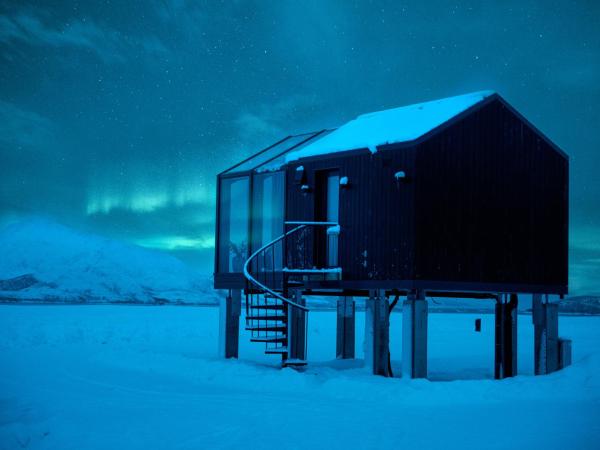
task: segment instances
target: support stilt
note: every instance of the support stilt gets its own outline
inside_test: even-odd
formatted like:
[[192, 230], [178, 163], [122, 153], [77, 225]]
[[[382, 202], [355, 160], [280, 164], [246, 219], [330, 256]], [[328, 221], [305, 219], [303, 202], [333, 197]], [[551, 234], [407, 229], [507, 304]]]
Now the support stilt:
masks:
[[241, 311], [241, 290], [237, 289], [232, 289], [226, 298], [220, 300], [220, 315], [219, 338], [219, 355], [224, 358], [238, 358], [239, 338], [239, 319]]
[[[306, 360], [307, 354], [307, 337], [306, 335], [307, 315], [306, 311], [301, 310], [297, 308], [289, 306], [288, 309], [288, 358], [294, 360]], [[305, 300], [302, 296], [302, 291], [299, 289], [290, 290], [292, 300], [299, 305], [306, 305]]]
[[[558, 328], [558, 304], [549, 303], [547, 300], [544, 302], [541, 294], [534, 294], [532, 304], [532, 317], [534, 325], [534, 370], [536, 375], [547, 374], [558, 370], [564, 366], [565, 361], [570, 360], [570, 341], [564, 348], [563, 340], [559, 339]], [[566, 359], [560, 357], [565, 355]]]
[[339, 359], [353, 359], [355, 356], [355, 303], [353, 297], [339, 297], [337, 304], [337, 321], [336, 344], [336, 357]]
[[389, 306], [389, 302], [385, 295], [385, 291], [381, 290], [372, 290], [366, 306], [365, 333], [365, 363], [368, 367], [372, 368], [372, 372], [377, 375], [389, 376], [388, 364], [389, 344], [389, 317], [388, 312]]
[[402, 346], [402, 364], [403, 376], [407, 376], [411, 378], [427, 378], [427, 337], [428, 315], [428, 307], [423, 291], [410, 292], [404, 303], [402, 311], [403, 317]]
[[498, 298], [495, 310], [495, 366], [494, 375], [496, 379], [500, 379], [517, 375], [517, 314], [518, 298], [516, 294], [510, 294], [510, 299], [507, 303], [500, 297]]

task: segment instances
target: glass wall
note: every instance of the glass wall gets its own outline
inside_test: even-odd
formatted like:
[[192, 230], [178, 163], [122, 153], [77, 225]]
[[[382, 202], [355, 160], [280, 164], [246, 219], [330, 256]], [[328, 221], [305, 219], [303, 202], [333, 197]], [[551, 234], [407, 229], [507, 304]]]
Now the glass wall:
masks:
[[[270, 172], [272, 173], [255, 174], [253, 180], [253, 228], [252, 251], [256, 250], [284, 233], [284, 207], [285, 177], [283, 172]], [[259, 271], [282, 270], [282, 241], [265, 251], [258, 260], [254, 269]]]
[[249, 177], [244, 177], [221, 179], [220, 190], [218, 260], [218, 273], [242, 272], [244, 263], [248, 256], [249, 197]]

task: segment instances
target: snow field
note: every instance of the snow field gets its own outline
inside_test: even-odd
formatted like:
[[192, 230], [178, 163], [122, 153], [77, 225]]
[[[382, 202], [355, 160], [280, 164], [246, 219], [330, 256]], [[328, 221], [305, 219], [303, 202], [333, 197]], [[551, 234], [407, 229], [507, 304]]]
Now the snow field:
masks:
[[[574, 366], [549, 376], [532, 377], [532, 326], [530, 316], [519, 316], [519, 377], [500, 381], [491, 380], [493, 360], [493, 315], [431, 314], [429, 324], [429, 366], [431, 380], [387, 379], [370, 375], [358, 361], [335, 361], [335, 312], [329, 311], [309, 313], [309, 366], [304, 372], [279, 368], [276, 356], [263, 355], [261, 344], [250, 343], [244, 331], [240, 339], [240, 361], [217, 359], [218, 309], [213, 307], [85, 306], [14, 306], [0, 307], [0, 448], [82, 448], [153, 448], [176, 449], [219, 448], [484, 448], [488, 449], [517, 448], [596, 448], [600, 438], [600, 317], [560, 317], [561, 335], [571, 337], [574, 343]], [[391, 351], [396, 375], [400, 375], [401, 314], [391, 315]], [[357, 358], [362, 358], [363, 312], [357, 313]], [[482, 334], [472, 331], [475, 317], [482, 317]]]

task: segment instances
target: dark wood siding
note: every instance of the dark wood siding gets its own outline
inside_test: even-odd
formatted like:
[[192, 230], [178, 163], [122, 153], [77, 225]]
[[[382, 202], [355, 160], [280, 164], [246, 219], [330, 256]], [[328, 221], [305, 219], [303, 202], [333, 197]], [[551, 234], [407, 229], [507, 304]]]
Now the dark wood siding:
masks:
[[568, 160], [518, 117], [501, 100], [495, 99], [419, 144], [416, 151], [415, 209], [415, 280], [495, 284], [515, 284], [531, 286], [554, 286], [549, 291], [566, 291], [568, 267]]
[[[413, 253], [411, 244], [413, 237], [413, 184], [405, 181], [395, 181], [394, 174], [399, 171], [404, 171], [410, 176], [414, 166], [414, 148], [408, 147], [392, 151], [383, 151], [372, 154], [367, 150], [348, 153], [338, 156], [307, 160], [288, 166], [286, 208], [286, 220], [315, 220], [315, 175], [317, 171], [333, 169], [339, 170], [340, 177], [348, 177], [348, 186], [340, 189], [339, 219], [341, 230], [339, 241], [339, 258], [345, 281], [371, 280], [407, 280], [413, 277]], [[294, 183], [294, 173], [298, 165], [304, 166], [306, 173], [306, 184], [312, 189], [307, 193], [302, 193], [299, 185]]]
[[[567, 293], [568, 281], [568, 157], [553, 145], [498, 96], [494, 96], [412, 143], [382, 146], [374, 155], [366, 149], [305, 159], [288, 164], [286, 182], [286, 220], [315, 221], [315, 194], [316, 172], [324, 170], [338, 170], [341, 177], [347, 177], [349, 184], [340, 190], [339, 220], [341, 228], [339, 243], [339, 259], [343, 272], [343, 282], [338, 286], [356, 289], [382, 288], [421, 289], [436, 291]], [[309, 191], [304, 193], [295, 181], [296, 167], [304, 166]], [[394, 173], [405, 171], [405, 180], [395, 180]]]

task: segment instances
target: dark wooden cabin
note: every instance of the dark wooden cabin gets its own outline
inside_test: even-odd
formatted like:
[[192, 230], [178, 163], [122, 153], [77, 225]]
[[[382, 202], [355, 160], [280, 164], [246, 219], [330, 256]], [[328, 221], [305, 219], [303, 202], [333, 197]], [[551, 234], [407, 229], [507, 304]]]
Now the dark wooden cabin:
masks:
[[215, 288], [254, 290], [257, 286], [244, 277], [243, 266], [249, 256], [264, 245], [296, 227], [304, 226], [259, 253], [248, 267], [261, 282], [287, 297], [291, 284], [305, 296], [314, 293], [336, 295], [368, 295], [373, 289], [404, 293], [418, 290], [431, 295], [474, 297], [502, 293], [567, 294], [568, 265], [568, 156], [496, 93], [485, 91], [360, 116], [335, 130], [327, 130], [288, 137], [218, 175], [218, 197], [215, 272]]
[[[415, 139], [410, 141], [378, 145], [375, 152], [366, 148], [347, 148], [310, 156], [312, 143], [335, 136], [336, 130], [288, 137], [239, 165], [219, 175], [217, 251], [215, 277], [215, 288], [245, 288], [241, 267], [249, 251], [284, 233], [284, 221], [322, 221], [327, 219], [327, 177], [337, 177], [339, 201], [338, 213], [339, 219], [338, 265], [341, 269], [341, 280], [311, 280], [311, 286], [354, 290], [378, 288], [421, 289], [432, 291], [515, 292], [567, 294], [568, 228], [568, 157], [497, 94], [491, 94]], [[308, 262], [320, 267], [325, 266], [320, 255], [324, 245], [309, 248]], [[239, 229], [232, 244], [222, 216]], [[229, 211], [238, 217], [227, 218]]]

